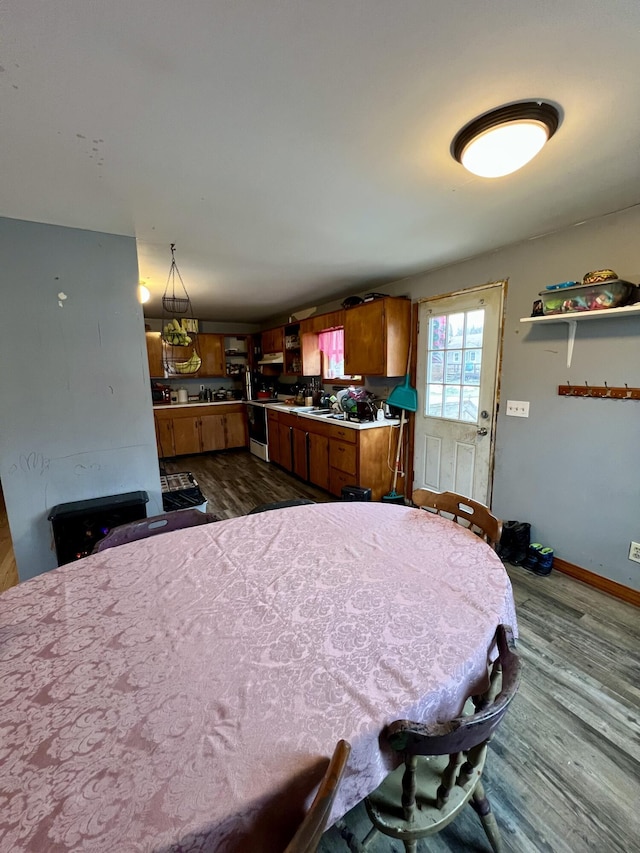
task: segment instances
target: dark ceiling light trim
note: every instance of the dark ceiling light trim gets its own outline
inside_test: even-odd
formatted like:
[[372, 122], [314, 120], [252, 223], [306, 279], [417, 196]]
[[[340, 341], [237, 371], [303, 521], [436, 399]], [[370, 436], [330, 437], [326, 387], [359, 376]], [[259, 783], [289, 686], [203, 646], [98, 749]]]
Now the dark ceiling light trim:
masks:
[[462, 163], [465, 151], [474, 140], [493, 129], [520, 122], [535, 122], [545, 127], [547, 135], [547, 141], [555, 134], [560, 122], [560, 114], [558, 109], [553, 105], [547, 102], [535, 101], [524, 101], [498, 108], [476, 118], [463, 127], [456, 135], [451, 145], [451, 153], [455, 160]]

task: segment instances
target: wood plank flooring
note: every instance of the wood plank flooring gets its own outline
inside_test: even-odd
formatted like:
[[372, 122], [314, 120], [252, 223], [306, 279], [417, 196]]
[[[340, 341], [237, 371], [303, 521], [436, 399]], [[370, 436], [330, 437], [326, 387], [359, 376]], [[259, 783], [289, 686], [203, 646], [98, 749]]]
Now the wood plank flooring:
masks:
[[328, 493], [304, 483], [276, 466], [265, 462], [245, 450], [229, 450], [222, 452], [181, 457], [163, 460], [167, 474], [188, 471], [193, 474], [208, 502], [207, 511], [221, 518], [229, 518], [244, 515], [259, 504], [298, 498], [308, 498], [320, 503], [335, 499]]
[[[492, 743], [484, 777], [507, 853], [629, 853], [640, 851], [640, 610], [559, 572], [540, 578], [521, 568], [507, 566], [516, 598], [520, 635], [518, 645], [525, 667], [521, 689]], [[298, 481], [281, 470], [241, 451], [175, 460], [167, 464], [168, 470], [192, 470], [210, 504], [208, 510], [224, 517], [242, 514], [258, 503], [297, 497], [327, 500], [331, 497]], [[471, 853], [490, 850], [476, 814], [469, 808], [439, 835], [418, 844], [420, 853]], [[371, 828], [362, 804], [346, 816], [348, 825], [361, 840]], [[345, 853], [347, 846], [334, 826], [324, 835], [318, 853]], [[369, 848], [370, 853], [403, 853], [403, 844], [380, 835]]]

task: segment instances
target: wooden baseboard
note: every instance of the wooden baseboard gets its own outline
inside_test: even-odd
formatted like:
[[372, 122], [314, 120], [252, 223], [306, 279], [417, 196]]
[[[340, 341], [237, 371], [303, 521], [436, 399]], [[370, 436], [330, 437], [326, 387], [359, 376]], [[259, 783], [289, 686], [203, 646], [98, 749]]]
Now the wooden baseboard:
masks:
[[617, 598], [634, 605], [640, 608], [640, 591], [630, 588], [573, 564], [560, 558], [555, 558], [553, 563], [554, 569], [571, 576], [591, 586], [607, 593]]

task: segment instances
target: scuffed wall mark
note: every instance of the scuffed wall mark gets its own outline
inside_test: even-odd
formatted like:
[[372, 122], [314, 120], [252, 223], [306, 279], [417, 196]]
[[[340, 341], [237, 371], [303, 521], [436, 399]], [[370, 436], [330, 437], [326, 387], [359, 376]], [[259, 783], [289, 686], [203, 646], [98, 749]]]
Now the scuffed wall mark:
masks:
[[15, 463], [10, 466], [10, 467], [7, 474], [12, 475], [18, 471], [18, 467]]
[[110, 385], [108, 385], [108, 389], [109, 388], [112, 395], [114, 394], [114, 390], [112, 386]]
[[42, 455], [44, 454], [33, 451], [30, 453], [25, 455], [21, 454], [19, 458], [19, 466], [24, 473], [36, 473], [42, 475], [49, 469], [50, 463], [50, 459]]
[[79, 463], [74, 466], [74, 473], [76, 476], [80, 476], [87, 472], [91, 473], [92, 472], [101, 470], [102, 466], [98, 463], [94, 463], [89, 465]]
[[58, 296], [58, 304], [60, 308], [64, 307], [64, 301], [68, 298], [66, 294], [62, 291], [60, 291], [57, 296]]
[[86, 136], [82, 135], [84, 134], [77, 133], [76, 136], [77, 138], [82, 139], [86, 139]]
[[0, 66], [0, 73], [4, 72], [5, 70], [6, 69], [2, 66]]
[[558, 354], [558, 350], [546, 349], [543, 351], [553, 354]]
[[99, 346], [103, 345], [102, 344], [101, 339], [101, 330], [99, 322], [97, 325], [98, 338], [99, 342]]

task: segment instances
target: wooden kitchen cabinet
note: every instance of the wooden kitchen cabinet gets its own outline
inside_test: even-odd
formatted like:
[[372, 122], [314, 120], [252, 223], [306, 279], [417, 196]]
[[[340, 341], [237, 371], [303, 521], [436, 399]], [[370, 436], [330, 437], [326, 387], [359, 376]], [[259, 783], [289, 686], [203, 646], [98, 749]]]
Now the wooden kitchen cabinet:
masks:
[[344, 318], [345, 312], [343, 308], [332, 312], [327, 312], [307, 319], [300, 322], [300, 334], [318, 334], [323, 331], [341, 327], [344, 325]]
[[192, 454], [201, 452], [200, 421], [198, 417], [173, 418], [173, 435], [175, 455], [181, 455]]
[[215, 413], [217, 414], [200, 415], [200, 433], [201, 447], [202, 451], [211, 451], [226, 449], [226, 440], [225, 431], [226, 415]]
[[394, 297], [384, 297], [358, 305], [345, 311], [344, 320], [345, 375], [353, 375], [402, 376], [406, 374], [411, 320], [411, 303], [409, 299]]
[[149, 366], [150, 378], [164, 378], [164, 372], [162, 342], [160, 332], [146, 332], [145, 336]]
[[310, 435], [309, 431], [302, 426], [293, 427], [293, 473], [305, 481], [309, 481], [309, 439]]
[[202, 364], [198, 373], [198, 377], [217, 377], [226, 375], [226, 363], [224, 351], [224, 335], [204, 333], [197, 335], [196, 346], [198, 353], [202, 360]]
[[191, 407], [185, 406], [178, 409], [161, 409], [154, 412], [158, 449], [160, 458], [221, 450], [236, 447], [247, 446], [247, 428], [245, 406], [228, 404], [223, 406]]
[[280, 464], [280, 442], [279, 419], [279, 414], [271, 410], [267, 410], [267, 435], [269, 460], [276, 464]]
[[225, 449], [248, 446], [247, 418], [245, 410], [243, 406], [242, 409], [237, 411], [230, 411], [225, 414]]
[[309, 474], [308, 478], [310, 482], [328, 491], [329, 489], [329, 439], [327, 435], [322, 435], [311, 432], [309, 433], [308, 456], [308, 470]]
[[284, 351], [284, 327], [280, 326], [272, 329], [266, 330], [261, 333], [261, 346], [263, 354], [269, 353], [282, 352]]
[[343, 486], [358, 486], [372, 488], [372, 500], [377, 500], [390, 491], [392, 476], [387, 460], [394, 457], [397, 431], [388, 426], [358, 430], [312, 418], [299, 417], [294, 414], [268, 411], [269, 450], [270, 460], [307, 481], [340, 498]]

